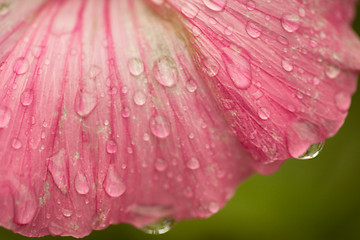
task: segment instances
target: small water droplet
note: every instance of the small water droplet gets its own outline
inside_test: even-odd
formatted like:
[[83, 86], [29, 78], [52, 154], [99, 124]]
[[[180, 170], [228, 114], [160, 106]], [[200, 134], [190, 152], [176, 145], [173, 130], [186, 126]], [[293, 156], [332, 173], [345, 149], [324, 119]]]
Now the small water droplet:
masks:
[[68, 179], [66, 162], [67, 162], [65, 149], [61, 149], [60, 151], [56, 153], [49, 159], [49, 163], [48, 168], [52, 176], [55, 183], [60, 190], [64, 193], [66, 193], [68, 189]]
[[341, 111], [347, 112], [350, 107], [351, 103], [351, 95], [345, 92], [339, 92], [335, 97], [335, 101], [337, 108]]
[[203, 60], [204, 69], [203, 69], [206, 74], [210, 77], [215, 77], [218, 73], [220, 69], [220, 67], [218, 63], [212, 58], [207, 58]]
[[144, 92], [142, 91], [137, 91], [134, 95], [134, 100], [135, 104], [139, 106], [143, 106], [146, 102], [146, 96]]
[[326, 75], [331, 79], [333, 79], [337, 78], [340, 73], [340, 68], [339, 68], [335, 66], [328, 66], [325, 71]]
[[95, 94], [93, 93], [83, 92], [79, 91], [75, 99], [75, 110], [77, 114], [81, 117], [86, 117], [91, 114], [96, 107], [98, 102], [98, 100]]
[[168, 137], [170, 134], [170, 130], [171, 126], [169, 121], [166, 117], [159, 115], [157, 115], [153, 117], [150, 122], [150, 127], [151, 131], [156, 137], [161, 138], [163, 139]]
[[262, 32], [262, 31], [261, 27], [257, 24], [253, 22], [249, 21], [246, 26], [246, 31], [250, 37], [251, 37], [255, 39], [259, 38], [261, 36]]
[[223, 11], [225, 8], [227, 4], [227, 0], [203, 0], [204, 5], [210, 9], [211, 10], [217, 12]]
[[227, 26], [224, 31], [224, 34], [228, 36], [231, 36], [233, 34], [234, 30], [235, 29], [231, 26]]
[[93, 79], [94, 78], [95, 78], [100, 75], [102, 71], [100, 67], [95, 65], [94, 65], [90, 67], [89, 73], [89, 77]]
[[211, 201], [209, 204], [208, 208], [210, 212], [214, 214], [217, 213], [220, 209], [219, 203], [215, 201]]
[[176, 64], [172, 58], [167, 56], [166, 56], [159, 58], [154, 64], [153, 71], [155, 79], [162, 85], [166, 87], [171, 87], [175, 85], [177, 81], [178, 77], [178, 72]]
[[249, 1], [246, 5], [247, 9], [250, 11], [251, 11], [255, 10], [256, 6], [256, 5], [253, 1]]
[[35, 197], [32, 190], [27, 186], [23, 184], [19, 184], [16, 189], [16, 193], [14, 195], [15, 207], [15, 211], [14, 222], [18, 224], [25, 225], [30, 223], [34, 218], [37, 211], [38, 205]]
[[195, 18], [199, 12], [199, 8], [193, 4], [192, 3], [184, 2], [182, 6], [181, 11], [185, 16], [191, 19]]
[[104, 187], [107, 194], [111, 197], [112, 197], [116, 198], [121, 196], [125, 193], [126, 189], [126, 187], [121, 178], [117, 172], [114, 165], [112, 163], [109, 167], [108, 172], [106, 179], [104, 183]]
[[12, 141], [12, 147], [16, 150], [20, 149], [22, 147], [22, 143], [20, 139], [18, 138], [14, 138]]
[[22, 75], [26, 73], [29, 69], [30, 66], [28, 60], [24, 58], [19, 58], [15, 61], [13, 69], [14, 73], [16, 73], [18, 75]]
[[0, 129], [3, 128], [5, 128], [9, 123], [11, 119], [11, 114], [12, 116], [10, 109], [4, 106], [0, 106]]
[[191, 157], [191, 159], [187, 161], [186, 165], [189, 169], [194, 170], [198, 169], [200, 168], [200, 164], [198, 160], [199, 159], [197, 159], [193, 157], [192, 159]]
[[33, 90], [29, 89], [27, 90], [25, 90], [21, 95], [20, 100], [22, 105], [24, 106], [28, 106], [32, 104], [34, 97], [34, 95]]
[[289, 43], [288, 39], [282, 36], [278, 36], [277, 39], [277, 41], [283, 45], [285, 45], [285, 46], [289, 44]]
[[86, 176], [81, 172], [78, 172], [75, 179], [75, 188], [77, 192], [81, 195], [85, 195], [90, 191], [90, 187]]
[[287, 59], [283, 59], [281, 64], [282, 64], [283, 69], [288, 72], [294, 71], [293, 70], [293, 66]]
[[145, 227], [142, 229], [145, 233], [150, 234], [163, 234], [169, 231], [175, 224], [175, 220], [171, 218], [166, 218], [154, 224], [149, 225]]
[[315, 158], [320, 152], [323, 148], [324, 146], [324, 142], [319, 142], [321, 143], [317, 143], [310, 146], [305, 153], [297, 158], [298, 159], [303, 160], [307, 160]]
[[130, 72], [133, 76], [137, 76], [141, 75], [144, 71], [144, 65], [141, 59], [137, 58], [131, 58], [128, 62], [128, 67]]
[[258, 112], [259, 117], [263, 120], [268, 120], [270, 116], [270, 111], [266, 108], [260, 108]]
[[160, 172], [165, 171], [168, 165], [168, 163], [164, 160], [160, 158], [158, 158], [155, 162], [155, 166], [156, 170], [158, 170]]
[[196, 91], [198, 87], [195, 81], [194, 80], [190, 80], [186, 82], [186, 87], [188, 91], [192, 93]]
[[111, 140], [112, 141], [108, 141], [106, 147], [107, 151], [109, 154], [113, 154], [117, 152], [117, 149], [118, 147], [116, 142]]
[[298, 15], [294, 14], [290, 14], [288, 15], [284, 15], [281, 20], [281, 23], [284, 30], [290, 33], [294, 32], [298, 30], [300, 26], [300, 17]]
[[123, 108], [121, 113], [123, 118], [129, 118], [131, 113], [130, 114], [130, 109], [127, 107], [125, 107]]
[[71, 217], [72, 215], [72, 211], [68, 209], [63, 209], [62, 212], [65, 217]]

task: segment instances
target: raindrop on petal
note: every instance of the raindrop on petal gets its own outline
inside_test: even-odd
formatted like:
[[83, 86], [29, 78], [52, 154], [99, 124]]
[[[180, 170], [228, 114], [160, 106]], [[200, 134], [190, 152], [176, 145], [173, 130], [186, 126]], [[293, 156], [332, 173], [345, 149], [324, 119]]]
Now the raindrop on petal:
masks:
[[186, 165], [189, 169], [194, 170], [198, 169], [200, 167], [200, 163], [199, 163], [198, 159], [197, 159], [193, 157], [192, 159], [191, 157], [191, 159], [187, 161]]
[[75, 180], [75, 188], [76, 190], [79, 194], [84, 195], [88, 193], [90, 189], [90, 187], [88, 181], [86, 177], [83, 173], [79, 172], [76, 177]]
[[210, 9], [211, 10], [217, 12], [223, 11], [225, 9], [227, 2], [227, 0], [203, 0], [204, 5]]
[[22, 75], [26, 73], [29, 69], [30, 66], [28, 60], [24, 58], [18, 58], [15, 62], [13, 69], [14, 73], [16, 73], [18, 75]]
[[297, 31], [299, 29], [300, 25], [300, 17], [298, 15], [294, 14], [290, 14], [288, 15], [284, 15], [281, 20], [281, 24], [284, 30], [291, 33]]
[[144, 65], [141, 59], [137, 58], [133, 58], [128, 61], [128, 67], [130, 72], [133, 76], [137, 76], [141, 75], [144, 71]]
[[104, 187], [107, 194], [111, 197], [112, 197], [116, 198], [121, 196], [125, 193], [126, 189], [126, 187], [121, 178], [117, 172], [114, 165], [110, 165], [108, 171], [106, 179], [104, 183]]
[[3, 128], [5, 128], [9, 123], [11, 119], [11, 112], [9, 108], [8, 110], [8, 108], [4, 106], [0, 106], [0, 129]]
[[315, 158], [320, 152], [323, 148], [324, 146], [324, 142], [320, 142], [312, 145], [307, 149], [306, 153], [305, 153], [297, 158], [298, 159], [303, 160], [307, 160]]
[[150, 127], [151, 131], [156, 137], [161, 138], [163, 139], [168, 137], [170, 134], [170, 130], [171, 126], [169, 121], [166, 117], [159, 115], [157, 115], [153, 117], [150, 122]]
[[32, 90], [30, 89], [26, 90], [21, 94], [20, 100], [22, 105], [24, 106], [28, 106], [32, 104], [34, 98], [34, 94]]
[[153, 71], [155, 79], [162, 85], [166, 87], [171, 87], [175, 85], [178, 79], [178, 72], [177, 67], [174, 61], [171, 57], [165, 56], [160, 58], [154, 63]]
[[171, 218], [166, 218], [154, 224], [149, 225], [145, 227], [142, 229], [145, 233], [150, 234], [163, 234], [169, 231], [175, 224], [175, 220]]

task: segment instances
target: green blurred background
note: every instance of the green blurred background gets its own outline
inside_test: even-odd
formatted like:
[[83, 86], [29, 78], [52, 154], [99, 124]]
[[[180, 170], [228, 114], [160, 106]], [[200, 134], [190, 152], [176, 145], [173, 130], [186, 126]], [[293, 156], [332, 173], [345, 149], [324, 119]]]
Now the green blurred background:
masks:
[[[84, 239], [150, 239], [183, 240], [222, 239], [267, 240], [272, 239], [283, 240], [314, 240], [347, 239], [356, 240], [360, 239], [360, 91], [353, 98], [353, 102], [344, 126], [334, 138], [328, 139], [322, 152], [316, 159], [306, 161], [288, 160], [278, 172], [270, 176], [255, 175], [240, 186], [235, 196], [224, 209], [210, 219], [180, 222], [167, 234], [154, 236], [148, 235], [128, 225], [112, 226], [105, 230], [96, 232]], [[0, 239], [29, 239], [0, 228]], [[360, 34], [360, 13], [354, 23], [355, 30]], [[45, 237], [40, 240], [67, 240], [73, 238]]]

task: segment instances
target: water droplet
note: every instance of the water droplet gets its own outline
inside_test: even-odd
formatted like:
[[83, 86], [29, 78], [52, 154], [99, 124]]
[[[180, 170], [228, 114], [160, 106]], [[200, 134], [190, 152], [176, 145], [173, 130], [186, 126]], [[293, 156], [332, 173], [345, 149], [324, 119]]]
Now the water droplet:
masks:
[[255, 10], [256, 6], [256, 5], [253, 1], [249, 1], [246, 6], [249, 11], [251, 11]]
[[22, 143], [20, 139], [18, 138], [14, 138], [12, 141], [12, 147], [16, 150], [20, 149], [22, 147]]
[[199, 8], [193, 4], [192, 3], [184, 2], [182, 6], [181, 11], [185, 16], [191, 19], [195, 18], [197, 15], [199, 11]]
[[260, 108], [258, 112], [259, 117], [263, 120], [268, 120], [270, 116], [270, 111], [268, 109], [264, 108]]
[[162, 85], [166, 87], [171, 87], [175, 85], [177, 81], [178, 77], [178, 72], [176, 64], [172, 58], [167, 56], [166, 56], [159, 58], [154, 64], [153, 71], [155, 79]]
[[214, 214], [217, 213], [220, 209], [219, 203], [215, 201], [211, 201], [209, 204], [208, 208], [210, 212]]
[[316, 157], [320, 152], [323, 148], [324, 146], [324, 142], [319, 142], [321, 143], [314, 144], [309, 147], [305, 153], [297, 158], [297, 159], [304, 160], [312, 159]]
[[200, 163], [199, 163], [198, 159], [197, 159], [193, 157], [192, 159], [191, 157], [191, 159], [187, 161], [186, 165], [189, 169], [194, 170], [198, 169], [200, 167]]
[[63, 209], [62, 212], [65, 217], [71, 217], [72, 215], [72, 211], [68, 209]]
[[143, 231], [148, 234], [163, 234], [169, 231], [175, 224], [175, 220], [171, 218], [166, 218], [154, 224], [149, 225], [143, 228]]
[[9, 123], [11, 119], [11, 113], [10, 109], [4, 106], [0, 106], [0, 129], [3, 128], [5, 128]]
[[168, 137], [170, 134], [170, 130], [171, 126], [169, 121], [166, 117], [159, 115], [157, 115], [153, 117], [150, 122], [150, 127], [151, 131], [156, 137], [161, 138], [163, 139]]
[[36, 199], [33, 193], [29, 187], [23, 184], [19, 184], [17, 187], [16, 192], [14, 196], [15, 206], [15, 211], [14, 222], [18, 224], [24, 225], [28, 224], [32, 221], [35, 216], [38, 207]]
[[298, 15], [294, 14], [290, 14], [288, 15], [284, 15], [281, 20], [281, 23], [284, 30], [291, 33], [297, 31], [299, 29], [300, 25], [300, 17]]
[[203, 2], [207, 8], [208, 7], [210, 10], [214, 11], [219, 12], [224, 10], [226, 6], [227, 2], [227, 0], [203, 0]]
[[152, 0], [153, 3], [157, 5], [162, 5], [164, 2], [164, 0]]
[[246, 26], [246, 31], [250, 37], [251, 37], [255, 39], [259, 38], [261, 36], [262, 32], [262, 31], [261, 27], [257, 24], [253, 22], [249, 21]]
[[22, 105], [24, 106], [28, 106], [32, 104], [34, 97], [34, 95], [33, 90], [29, 89], [27, 90], [25, 90], [21, 95], [20, 100]]
[[130, 114], [130, 109], [128, 107], [124, 107], [122, 110], [121, 115], [122, 113], [123, 118], [129, 118], [131, 113]]
[[78, 193], [82, 195], [83, 195], [87, 194], [90, 190], [90, 187], [86, 176], [81, 172], [78, 172], [75, 179], [75, 188]]
[[144, 65], [141, 59], [137, 58], [131, 58], [128, 62], [128, 67], [130, 72], [133, 76], [137, 76], [141, 75], [144, 71]]
[[345, 92], [339, 92], [335, 97], [335, 102], [337, 107], [340, 111], [344, 111], [345, 112], [350, 108], [351, 102], [351, 95]]
[[146, 96], [144, 92], [142, 91], [137, 91], [134, 95], [134, 100], [135, 104], [139, 106], [143, 106], [146, 102]]
[[239, 54], [231, 49], [225, 49], [226, 55], [224, 52], [223, 59], [228, 73], [235, 86], [240, 89], [245, 90], [249, 88], [250, 87], [252, 82], [251, 67], [249, 60], [249, 57], [244, 54]]
[[293, 71], [293, 66], [288, 60], [284, 59], [282, 61], [282, 66], [285, 71], [289, 72]]
[[227, 26], [224, 31], [224, 34], [228, 36], [231, 36], [233, 34], [234, 30], [235, 29], [231, 26]]
[[109, 154], [113, 154], [117, 152], [117, 149], [118, 147], [116, 142], [111, 140], [112, 141], [108, 141], [106, 147], [107, 151]]
[[278, 36], [277, 39], [277, 41], [283, 45], [288, 45], [289, 43], [288, 39], [282, 36]]
[[113, 164], [109, 166], [108, 174], [104, 183], [104, 187], [106, 192], [110, 197], [114, 197], [114, 198], [122, 196], [125, 192], [126, 191], [126, 187], [121, 178], [117, 172], [114, 165]]
[[91, 114], [94, 109], [95, 109], [98, 102], [98, 100], [95, 94], [94, 93], [82, 92], [79, 91], [76, 97], [75, 102], [75, 110], [80, 117], [86, 117]]
[[164, 169], [165, 171], [168, 165], [166, 161], [160, 158], [158, 158], [155, 162], [155, 166], [156, 170], [158, 170], [160, 172], [164, 171]]
[[331, 79], [333, 79], [337, 78], [340, 73], [340, 68], [339, 68], [335, 66], [328, 66], [325, 71], [326, 75]]
[[90, 67], [89, 73], [89, 77], [93, 79], [94, 78], [95, 78], [100, 75], [100, 74], [102, 71], [100, 67], [95, 65], [94, 65]]
[[4, 17], [6, 15], [10, 12], [10, 4], [5, 2], [5, 3], [0, 4], [0, 17]]
[[194, 80], [190, 80], [186, 82], [186, 87], [188, 91], [192, 93], [196, 91], [198, 87], [195, 81]]
[[218, 74], [220, 67], [218, 63], [212, 58], [207, 58], [203, 60], [204, 69], [203, 69], [206, 74], [210, 77], [214, 77]]
[[13, 69], [14, 73], [16, 73], [18, 75], [22, 75], [26, 73], [29, 69], [30, 66], [28, 60], [24, 58], [19, 58], [15, 61]]
[[48, 168], [52, 176], [55, 183], [60, 190], [65, 194], [68, 190], [68, 179], [66, 161], [67, 163], [66, 154], [66, 153], [64, 149], [62, 149], [54, 155], [49, 159], [49, 163]]

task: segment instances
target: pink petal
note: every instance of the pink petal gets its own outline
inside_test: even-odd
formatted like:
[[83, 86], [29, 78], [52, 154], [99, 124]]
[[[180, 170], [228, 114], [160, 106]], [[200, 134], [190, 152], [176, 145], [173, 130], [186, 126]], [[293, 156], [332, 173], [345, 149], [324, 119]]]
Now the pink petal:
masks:
[[[302, 155], [311, 144], [322, 141], [336, 132], [343, 122], [350, 103], [350, 97], [356, 86], [356, 73], [360, 65], [358, 56], [359, 42], [348, 26], [351, 4], [340, 5], [340, 1], [322, 5], [316, 1], [292, 1], [290, 5], [280, 1], [190, 0], [153, 0], [148, 2], [164, 19], [157, 16], [141, 1], [85, 1], [53, 1], [36, 1], [32, 8], [19, 4], [24, 16], [36, 12], [18, 28], [21, 20], [10, 12], [0, 19], [1, 23], [12, 17], [14, 24], [0, 32], [4, 43], [0, 44], [0, 86], [2, 99], [0, 105], [0, 177], [0, 225], [27, 236], [58, 235], [86, 236], [94, 229], [102, 229], [111, 224], [126, 222], [141, 227], [165, 218], [179, 219], [209, 216], [218, 211], [232, 194], [238, 183], [256, 170], [265, 173], [273, 171], [287, 158]], [[335, 19], [329, 13], [334, 9], [341, 12]], [[237, 137], [230, 131], [229, 124]]]
[[330, 1], [300, 0], [287, 3], [281, 0], [268, 1], [228, 0], [197, 0], [189, 1], [165, 0], [161, 5], [149, 2], [161, 14], [166, 15], [168, 6], [173, 7], [182, 17], [182, 21], [189, 33], [189, 37], [198, 69], [202, 71], [202, 78], [206, 81], [216, 100], [242, 144], [256, 161], [266, 163], [300, 156], [314, 143], [323, 142], [326, 138], [334, 135], [343, 123], [350, 105], [351, 97], [356, 87], [357, 74], [360, 68], [359, 39], [351, 29], [349, 23], [353, 16], [355, 1]]
[[158, 17], [146, 5], [139, 1], [47, 1], [24, 32], [11, 50], [4, 55], [0, 76], [1, 93], [0, 114], [0, 177], [0, 225], [27, 236], [59, 235], [85, 236], [95, 229], [102, 229], [111, 224], [128, 223], [141, 227], [165, 218], [181, 219], [210, 216], [219, 210], [232, 195], [237, 184], [254, 171], [250, 158], [230, 131], [209, 90], [194, 67], [187, 49], [186, 36]]

